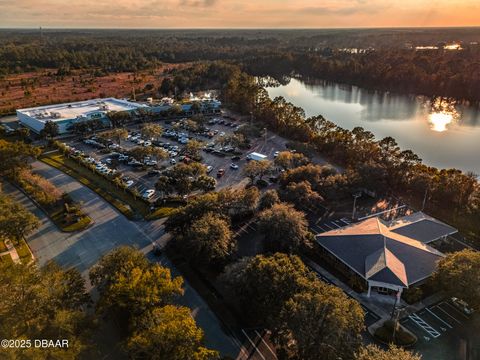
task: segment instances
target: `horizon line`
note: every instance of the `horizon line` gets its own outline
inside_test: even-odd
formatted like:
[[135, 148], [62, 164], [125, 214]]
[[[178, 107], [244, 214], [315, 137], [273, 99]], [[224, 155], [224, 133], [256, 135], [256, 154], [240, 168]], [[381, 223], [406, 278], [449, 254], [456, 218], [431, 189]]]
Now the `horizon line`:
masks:
[[41, 25], [37, 26], [13, 27], [4, 27], [0, 26], [0, 30], [37, 30], [41, 28], [43, 30], [340, 30], [359, 29], [363, 30], [390, 29], [465, 29], [480, 28], [480, 24], [478, 25], [462, 25], [440, 26], [363, 26], [341, 27], [162, 27], [84, 27], [45, 27]]

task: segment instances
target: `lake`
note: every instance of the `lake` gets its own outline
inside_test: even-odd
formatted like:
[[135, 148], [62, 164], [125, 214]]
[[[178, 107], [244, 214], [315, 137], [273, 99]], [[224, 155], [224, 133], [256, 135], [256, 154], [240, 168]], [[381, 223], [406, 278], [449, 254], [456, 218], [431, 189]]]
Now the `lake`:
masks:
[[480, 108], [473, 106], [468, 106], [444, 99], [431, 99], [420, 96], [410, 96], [371, 91], [353, 86], [321, 81], [311, 81], [305, 82], [292, 78], [288, 84], [275, 87], [266, 87], [270, 97], [282, 96], [288, 101], [304, 109], [307, 116], [321, 115], [342, 127], [350, 130], [358, 126], [370, 131], [379, 139], [389, 136], [394, 137], [402, 149], [410, 149], [419, 155], [425, 164], [441, 168], [455, 168], [480, 174]]

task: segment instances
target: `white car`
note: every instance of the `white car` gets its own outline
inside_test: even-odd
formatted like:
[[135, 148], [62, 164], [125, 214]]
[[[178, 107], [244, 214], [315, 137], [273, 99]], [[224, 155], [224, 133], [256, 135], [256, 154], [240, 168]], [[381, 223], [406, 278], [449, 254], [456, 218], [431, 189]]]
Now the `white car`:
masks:
[[133, 180], [129, 180], [125, 182], [126, 187], [131, 187], [134, 183], [134, 181]]
[[149, 190], [146, 190], [142, 196], [145, 199], [149, 199], [153, 197], [155, 193], [155, 190], [151, 189], [147, 189]]
[[206, 172], [209, 173], [213, 170], [213, 167], [209, 165], [208, 165], [206, 169]]
[[232, 163], [230, 164], [230, 168], [235, 169], [235, 170], [239, 168], [240, 167], [236, 164]]
[[152, 142], [150, 141], [145, 141], [143, 144], [143, 146], [147, 147], [145, 146], [151, 146], [152, 144]]
[[274, 157], [274, 158], [278, 157], [279, 153], [279, 151], [275, 151], [273, 155]]
[[176, 164], [176, 160], [175, 159], [171, 159], [170, 162], [170, 164], [175, 165]]
[[153, 160], [147, 160], [143, 163], [148, 166], [153, 166], [157, 165], [157, 161]]

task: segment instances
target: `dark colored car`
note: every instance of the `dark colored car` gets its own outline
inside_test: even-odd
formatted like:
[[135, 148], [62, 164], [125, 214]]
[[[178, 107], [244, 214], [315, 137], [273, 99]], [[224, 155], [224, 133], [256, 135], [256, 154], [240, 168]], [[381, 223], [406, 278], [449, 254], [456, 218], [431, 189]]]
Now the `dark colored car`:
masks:
[[161, 171], [156, 169], [148, 171], [148, 173], [146, 173], [150, 176], [159, 175], [161, 174]]
[[211, 153], [221, 157], [225, 157], [226, 155], [224, 153], [217, 150], [213, 150], [215, 151], [211, 151], [213, 152]]
[[221, 178], [225, 173], [225, 170], [223, 169], [219, 169], [217, 173], [217, 178]]

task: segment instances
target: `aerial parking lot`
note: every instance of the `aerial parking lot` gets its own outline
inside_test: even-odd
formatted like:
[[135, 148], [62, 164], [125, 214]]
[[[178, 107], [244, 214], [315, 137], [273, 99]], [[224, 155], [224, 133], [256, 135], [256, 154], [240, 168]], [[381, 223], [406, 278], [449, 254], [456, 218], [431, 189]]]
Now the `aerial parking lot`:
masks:
[[[480, 328], [479, 319], [471, 315], [460, 306], [456, 305], [452, 299], [447, 299], [428, 306], [421, 310], [404, 317], [400, 321], [401, 324], [415, 334], [419, 341], [414, 345], [413, 350], [421, 352], [424, 357], [430, 359], [470, 359], [466, 356], [466, 352], [475, 353], [479, 351], [478, 344], [474, 343], [474, 339]], [[472, 357], [473, 360], [478, 357]]]
[[[162, 172], [181, 162], [189, 163], [190, 159], [185, 154], [185, 149], [189, 141], [195, 140], [202, 143], [202, 148], [199, 153], [200, 162], [206, 166], [207, 174], [216, 179], [216, 189], [236, 186], [244, 180], [243, 167], [248, 160], [247, 155], [254, 151], [263, 152], [266, 156], [266, 160], [274, 160], [275, 154], [285, 149], [285, 140], [274, 135], [250, 140], [249, 149], [223, 145], [221, 138], [232, 136], [242, 124], [238, 121], [233, 121], [229, 118], [219, 116], [208, 120], [203, 131], [190, 131], [179, 126], [181, 122], [167, 121], [162, 121], [158, 123], [164, 129], [161, 137], [155, 139], [142, 136], [140, 126], [136, 125], [127, 127], [128, 137], [118, 143], [110, 139], [103, 139], [101, 133], [85, 138], [78, 137], [65, 142], [73, 149], [96, 168], [101, 174], [119, 176], [122, 182], [131, 190], [135, 189], [141, 196], [152, 202], [156, 201], [160, 196], [155, 190], [155, 185]], [[155, 159], [148, 157], [142, 159], [131, 156], [129, 152], [138, 147], [151, 147], [164, 150], [168, 156], [164, 159]]]

